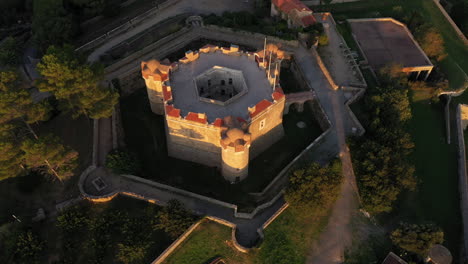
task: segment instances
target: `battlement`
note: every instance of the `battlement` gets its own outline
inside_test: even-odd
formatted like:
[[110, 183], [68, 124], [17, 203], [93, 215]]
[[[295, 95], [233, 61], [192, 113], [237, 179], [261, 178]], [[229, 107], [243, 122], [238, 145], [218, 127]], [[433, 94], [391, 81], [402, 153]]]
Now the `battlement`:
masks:
[[[282, 132], [282, 118], [285, 102], [285, 96], [279, 84], [279, 72], [281, 61], [286, 55], [275, 46], [267, 46], [265, 50], [257, 52], [245, 52], [240, 50], [239, 46], [221, 47], [208, 44], [196, 51], [188, 50], [184, 57], [175, 62], [150, 60], [142, 63], [142, 76], [146, 82], [150, 101], [154, 112], [159, 114], [161, 109], [166, 118], [168, 142], [168, 151], [171, 156], [222, 168], [223, 176], [232, 182], [244, 179], [248, 174], [249, 150], [255, 139], [280, 126]], [[275, 137], [282, 136], [282, 133], [275, 133]], [[279, 138], [264, 142], [274, 142]], [[260, 146], [263, 150], [269, 146]]]

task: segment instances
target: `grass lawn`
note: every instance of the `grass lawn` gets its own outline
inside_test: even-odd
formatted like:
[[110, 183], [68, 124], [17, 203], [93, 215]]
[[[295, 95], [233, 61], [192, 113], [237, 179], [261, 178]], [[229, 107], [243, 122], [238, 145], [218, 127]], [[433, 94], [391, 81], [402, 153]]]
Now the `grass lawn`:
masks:
[[[401, 221], [413, 223], [420, 223], [428, 221], [433, 222], [442, 228], [445, 234], [445, 240], [444, 245], [448, 247], [455, 259], [459, 255], [461, 227], [461, 220], [459, 203], [456, 144], [447, 145], [446, 137], [443, 102], [433, 103], [429, 100], [412, 100], [411, 105], [413, 117], [409, 125], [410, 132], [413, 138], [415, 145], [412, 162], [416, 169], [415, 174], [418, 181], [417, 191], [403, 193], [394, 208], [391, 214], [378, 216], [379, 223], [390, 232]], [[376, 250], [366, 249], [358, 254], [374, 254], [381, 262], [387, 253], [377, 248]], [[362, 101], [352, 106], [361, 121], [365, 124], [367, 119], [365, 114], [360, 110]], [[453, 143], [455, 138], [451, 137]], [[373, 86], [369, 86], [371, 90]]]
[[[251, 176], [239, 184], [233, 185], [224, 180], [217, 169], [173, 158], [167, 156], [166, 143], [163, 117], [154, 115], [150, 110], [145, 88], [121, 100], [121, 104], [123, 123], [128, 148], [136, 152], [142, 161], [144, 170], [141, 176], [183, 188], [204, 195], [249, 207], [253, 206], [252, 200], [246, 193], [261, 191], [277, 174], [280, 170], [296, 156], [321, 133], [321, 130], [313, 117], [311, 110], [306, 107], [303, 113], [298, 113], [293, 110], [288, 115], [284, 116], [283, 122], [286, 136], [257, 157], [252, 160], [249, 167], [249, 172]], [[297, 127], [298, 120], [306, 123], [307, 127], [303, 129]]]
[[231, 228], [222, 225], [208, 220], [200, 225], [163, 263], [166, 264], [206, 264], [217, 257], [221, 257], [231, 264], [244, 264], [257, 263], [270, 264], [277, 263], [300, 264], [304, 263], [312, 242], [316, 240], [325, 227], [328, 221], [328, 210], [324, 213], [318, 213], [314, 209], [310, 212], [298, 212], [291, 208], [287, 208], [264, 232], [265, 238], [258, 248], [251, 250], [248, 254], [241, 253], [232, 246], [231, 237]]
[[[433, 24], [439, 30], [443, 37], [445, 42], [446, 51], [449, 55], [439, 65], [441, 69], [447, 76], [449, 80], [451, 89], [457, 89], [461, 87], [464, 79], [464, 75], [461, 69], [465, 72], [468, 72], [468, 47], [459, 39], [454, 30], [437, 7], [432, 1], [420, 0], [414, 0], [410, 1], [402, 0], [381, 0], [377, 1], [369, 0], [362, 1], [328, 5], [329, 6], [314, 7], [314, 11], [318, 12], [323, 11], [327, 11], [331, 12], [337, 21], [352, 18], [393, 17], [400, 20], [404, 18], [409, 18], [414, 11], [420, 12], [423, 19]], [[344, 34], [342, 35], [353, 50], [353, 43], [348, 43], [349, 35]], [[399, 6], [403, 8], [401, 12], [394, 8]], [[340, 32], [344, 27], [339, 26]]]
[[231, 228], [209, 220], [203, 220], [204, 222], [197, 227], [192, 233], [163, 263], [166, 264], [203, 264], [208, 263], [217, 257], [221, 257], [229, 261], [228, 263], [237, 264], [245, 264], [252, 263], [252, 256], [255, 254], [245, 254], [238, 251], [233, 247], [231, 237]]

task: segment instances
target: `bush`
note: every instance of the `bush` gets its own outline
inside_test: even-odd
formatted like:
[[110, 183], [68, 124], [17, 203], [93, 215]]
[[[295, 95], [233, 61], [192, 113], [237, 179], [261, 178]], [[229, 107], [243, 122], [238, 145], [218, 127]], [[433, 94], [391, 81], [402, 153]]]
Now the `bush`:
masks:
[[328, 45], [329, 40], [327, 35], [325, 34], [323, 34], [319, 36], [318, 41], [318, 42], [320, 46], [324, 46]]
[[418, 255], [419, 257], [424, 258], [427, 256], [430, 249], [433, 245], [442, 243], [444, 235], [443, 231], [438, 227], [433, 224], [416, 224], [400, 223], [399, 227], [391, 233], [391, 239], [394, 244], [405, 251], [407, 251]]
[[289, 185], [286, 192], [285, 197], [286, 200], [291, 206], [306, 209], [312, 208], [319, 204], [328, 204], [334, 200], [337, 196], [342, 177], [341, 164], [339, 161], [333, 161], [330, 166], [322, 167], [317, 163], [313, 163], [308, 167], [294, 171], [289, 180]]
[[39, 263], [40, 257], [44, 248], [44, 243], [38, 239], [39, 238], [30, 231], [28, 231], [20, 234], [17, 239], [16, 246], [15, 255], [15, 259], [19, 262], [14, 263]]
[[18, 46], [17, 48], [18, 43], [16, 41], [13, 37], [7, 37], [0, 46], [0, 64], [11, 66], [17, 64], [19, 59], [18, 56]]
[[177, 200], [170, 200], [167, 205], [167, 206], [157, 213], [152, 226], [156, 229], [163, 230], [170, 235], [174, 239], [180, 235], [193, 224], [194, 220], [195, 220], [191, 213], [185, 209], [182, 203]]
[[123, 149], [117, 149], [110, 152], [107, 156], [105, 165], [112, 170], [115, 174], [138, 174], [141, 169], [141, 164], [136, 155], [133, 153]]

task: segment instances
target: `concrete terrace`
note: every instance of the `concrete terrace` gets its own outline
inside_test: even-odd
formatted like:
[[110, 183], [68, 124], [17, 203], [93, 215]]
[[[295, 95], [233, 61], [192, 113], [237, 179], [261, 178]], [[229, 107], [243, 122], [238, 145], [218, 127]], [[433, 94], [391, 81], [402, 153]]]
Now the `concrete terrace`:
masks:
[[[245, 55], [229, 55], [223, 54], [220, 50], [212, 53], [201, 53], [199, 59], [187, 64], [180, 64], [178, 69], [171, 74], [170, 81], [173, 97], [174, 107], [180, 109], [182, 116], [186, 116], [189, 112], [202, 113], [206, 113], [209, 123], [211, 123], [217, 118], [223, 118], [230, 115], [243, 118], [247, 120], [249, 118], [248, 109], [264, 99], [272, 102], [272, 96], [273, 90], [267, 79], [266, 72], [261, 68], [257, 64], [253, 59], [253, 55], [249, 57]], [[247, 92], [229, 104], [224, 106], [206, 102], [199, 100], [195, 85], [194, 78], [214, 66], [219, 66], [242, 71], [248, 90]]]

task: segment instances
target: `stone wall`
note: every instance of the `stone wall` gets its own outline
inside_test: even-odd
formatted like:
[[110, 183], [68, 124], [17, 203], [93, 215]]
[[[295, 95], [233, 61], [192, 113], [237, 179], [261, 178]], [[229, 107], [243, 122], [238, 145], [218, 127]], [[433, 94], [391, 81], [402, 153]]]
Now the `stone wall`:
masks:
[[166, 115], [166, 132], [168, 152], [169, 156], [198, 163], [204, 164], [208, 166], [213, 166], [220, 167], [221, 163], [221, 151], [220, 147], [221, 133], [221, 128], [208, 124], [205, 125], [198, 123], [187, 121], [181, 118], [171, 118]]
[[156, 14], [160, 12], [164, 9], [170, 6], [177, 4], [181, 0], [167, 0], [159, 5], [134, 18], [123, 24], [113, 29], [99, 37], [77, 48], [75, 51], [86, 52], [90, 51], [105, 43], [109, 39], [124, 33], [138, 25], [147, 19], [152, 17]]
[[462, 255], [464, 261], [468, 261], [468, 178], [466, 164], [466, 155], [464, 137], [464, 129], [466, 128], [468, 121], [468, 106], [459, 104], [457, 108], [457, 113], [456, 118], [457, 123], [458, 151], [458, 164], [459, 182], [460, 202], [462, 219], [463, 237], [463, 244]]
[[468, 40], [464, 34], [459, 28], [446, 11], [440, 3], [440, 0], [433, 0], [433, 1], [450, 24], [462, 42], [466, 45], [468, 45]]

